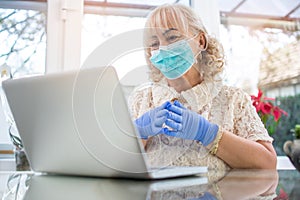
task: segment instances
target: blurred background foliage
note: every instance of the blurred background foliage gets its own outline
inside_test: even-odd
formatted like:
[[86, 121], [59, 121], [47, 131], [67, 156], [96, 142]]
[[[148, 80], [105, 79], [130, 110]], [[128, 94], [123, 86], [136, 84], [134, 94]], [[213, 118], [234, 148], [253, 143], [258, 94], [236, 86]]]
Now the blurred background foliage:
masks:
[[293, 130], [296, 124], [300, 124], [300, 94], [299, 94], [294, 96], [280, 97], [276, 98], [277, 105], [288, 113], [288, 116], [282, 116], [274, 134], [271, 136], [275, 139], [274, 140], [273, 144], [275, 148], [278, 155], [278, 156], [283, 155], [285, 155], [282, 148], [285, 141], [289, 140], [293, 140], [294, 138], [293, 132], [291, 130], [292, 128]]

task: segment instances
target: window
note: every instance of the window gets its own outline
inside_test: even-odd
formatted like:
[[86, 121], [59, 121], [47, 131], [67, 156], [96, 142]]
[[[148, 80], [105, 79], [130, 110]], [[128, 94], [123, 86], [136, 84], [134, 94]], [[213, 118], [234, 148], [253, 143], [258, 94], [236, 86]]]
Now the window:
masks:
[[13, 77], [22, 76], [32, 74], [41, 74], [45, 72], [45, 62], [46, 40], [46, 34], [45, 30], [46, 22], [46, 17], [44, 13], [39, 11], [29, 10], [10, 9], [6, 9], [0, 8], [0, 41], [1, 45], [0, 54], [0, 65], [6, 65], [10, 67]]
[[[0, 51], [0, 68], [7, 67], [11, 69], [11, 75], [14, 77], [28, 76], [34, 74], [41, 74], [45, 73], [46, 41], [46, 16], [45, 12], [38, 10], [32, 10], [17, 8], [12, 8], [16, 5], [12, 3], [10, 4], [6, 4], [1, 8], [2, 4], [0, 4], [0, 42], [1, 46]], [[0, 136], [0, 143], [10, 143], [10, 139], [8, 135], [8, 126], [6, 122], [6, 117], [3, 111], [2, 104], [0, 106], [0, 125], [1, 129]]]

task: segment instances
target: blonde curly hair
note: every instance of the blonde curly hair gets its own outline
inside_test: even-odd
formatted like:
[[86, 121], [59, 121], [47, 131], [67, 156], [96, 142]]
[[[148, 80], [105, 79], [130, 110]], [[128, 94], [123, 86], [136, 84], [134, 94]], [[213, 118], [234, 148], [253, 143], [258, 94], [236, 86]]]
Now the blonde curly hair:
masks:
[[160, 70], [153, 66], [150, 60], [151, 54], [151, 50], [147, 43], [151, 29], [155, 28], [159, 28], [168, 29], [176, 27], [183, 34], [189, 33], [195, 35], [201, 33], [203, 33], [206, 39], [207, 45], [206, 50], [197, 55], [197, 59], [198, 69], [200, 73], [204, 80], [213, 80], [217, 74], [223, 71], [224, 61], [224, 53], [223, 48], [221, 44], [217, 39], [213, 37], [208, 35], [206, 30], [202, 23], [200, 17], [189, 7], [183, 5], [177, 4], [165, 4], [154, 9], [149, 15], [145, 24], [144, 39], [145, 54], [147, 63], [150, 69], [150, 79], [155, 82], [158, 82], [164, 78], [164, 77]]

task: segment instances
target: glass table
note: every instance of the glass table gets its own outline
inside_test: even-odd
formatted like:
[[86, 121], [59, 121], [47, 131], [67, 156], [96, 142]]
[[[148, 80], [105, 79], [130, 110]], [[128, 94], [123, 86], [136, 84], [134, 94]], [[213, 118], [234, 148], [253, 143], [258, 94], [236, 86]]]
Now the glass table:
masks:
[[48, 200], [55, 200], [60, 199], [69, 200], [85, 199], [89, 200], [110, 199], [126, 199], [130, 200], [139, 199], [203, 199], [207, 200], [222, 199], [296, 199], [300, 197], [300, 172], [293, 170], [232, 170], [230, 171], [209, 171], [205, 176], [196, 176], [181, 178], [168, 179], [156, 181], [121, 179], [113, 179], [94, 177], [62, 176], [54, 175], [45, 175], [34, 173], [30, 171], [20, 172], [0, 172], [0, 198], [3, 200], [18, 199], [35, 200], [39, 199]]

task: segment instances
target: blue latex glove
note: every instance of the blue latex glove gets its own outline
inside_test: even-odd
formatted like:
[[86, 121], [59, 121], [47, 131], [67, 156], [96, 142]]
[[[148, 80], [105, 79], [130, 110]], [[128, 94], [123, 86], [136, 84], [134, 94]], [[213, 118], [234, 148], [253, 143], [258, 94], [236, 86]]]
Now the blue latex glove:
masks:
[[188, 200], [217, 200], [217, 198], [215, 196], [208, 192], [206, 192], [203, 194], [204, 195], [198, 198], [194, 198]]
[[165, 134], [172, 136], [181, 138], [185, 139], [194, 140], [200, 141], [205, 147], [212, 142], [215, 138], [218, 132], [219, 127], [215, 124], [211, 123], [203, 117], [197, 113], [185, 108], [184, 106], [177, 101], [175, 101], [174, 104], [168, 104], [166, 109], [170, 111], [167, 117], [169, 119], [164, 123], [168, 126], [174, 130], [171, 131], [167, 131]]
[[146, 140], [149, 136], [153, 136], [162, 133], [166, 133], [168, 130], [168, 128], [164, 128], [162, 127], [166, 120], [169, 112], [166, 108], [168, 106], [172, 104], [168, 101], [166, 102], [160, 106], [153, 109], [147, 112], [140, 117], [134, 121], [139, 133], [141, 138]]

